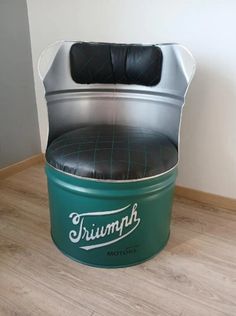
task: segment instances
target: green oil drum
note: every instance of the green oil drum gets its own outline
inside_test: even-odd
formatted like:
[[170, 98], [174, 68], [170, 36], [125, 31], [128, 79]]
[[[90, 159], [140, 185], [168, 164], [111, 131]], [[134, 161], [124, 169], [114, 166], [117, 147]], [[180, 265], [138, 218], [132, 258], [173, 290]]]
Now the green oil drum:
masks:
[[131, 266], [142, 262], [152, 257], [164, 248], [169, 238], [174, 186], [176, 178], [176, 168], [161, 176], [139, 181], [117, 182], [108, 182], [84, 179], [66, 174], [46, 164], [46, 170], [49, 196], [52, 238], [57, 247], [67, 256], [82, 263], [93, 266], [110, 268]]
[[143, 262], [158, 253], [167, 243], [169, 236], [174, 187], [176, 179], [179, 156], [179, 136], [183, 106], [188, 88], [195, 72], [195, 62], [190, 52], [180, 44], [170, 43], [148, 45], [141, 44], [101, 43], [74, 41], [62, 41], [49, 46], [41, 55], [38, 65], [39, 73], [44, 85], [48, 112], [49, 131], [46, 154], [46, 175], [47, 173], [52, 238], [57, 247], [66, 255], [75, 260], [92, 266], [113, 268], [130, 266]]

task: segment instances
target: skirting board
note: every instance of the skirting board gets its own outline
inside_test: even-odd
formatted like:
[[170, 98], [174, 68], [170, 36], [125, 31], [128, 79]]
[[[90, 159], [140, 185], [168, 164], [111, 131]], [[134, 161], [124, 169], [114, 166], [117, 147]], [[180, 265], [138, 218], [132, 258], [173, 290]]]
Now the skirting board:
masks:
[[226, 197], [209, 193], [193, 189], [180, 186], [176, 186], [175, 191], [175, 195], [178, 196], [199, 202], [204, 203], [206, 203], [215, 207], [225, 208], [228, 209], [236, 211], [236, 199]]
[[44, 161], [44, 154], [40, 153], [24, 160], [11, 165], [4, 168], [0, 169], [0, 180], [15, 174], [28, 168], [29, 167], [35, 165]]
[[[181, 197], [197, 201], [202, 203], [206, 203], [215, 207], [219, 207], [228, 209], [236, 211], [236, 199], [234, 199], [205, 192], [192, 189], [180, 186], [176, 186], [175, 191], [175, 195]], [[45, 161], [44, 154], [40, 153], [41, 154], [36, 155], [24, 160], [4, 168], [0, 169], [0, 180], [8, 177], [27, 168]]]

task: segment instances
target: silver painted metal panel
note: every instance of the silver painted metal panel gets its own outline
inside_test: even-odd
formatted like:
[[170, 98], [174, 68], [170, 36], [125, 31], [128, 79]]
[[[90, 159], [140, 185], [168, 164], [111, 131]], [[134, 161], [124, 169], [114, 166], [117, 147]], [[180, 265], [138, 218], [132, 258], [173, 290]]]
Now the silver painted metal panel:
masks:
[[[76, 84], [71, 77], [70, 71], [69, 56], [70, 48], [75, 42], [63, 41], [52, 46], [43, 52], [42, 57], [39, 62], [39, 69], [45, 88], [49, 119], [49, 143], [64, 132], [89, 124], [119, 124], [143, 127], [148, 127], [158, 131], [166, 135], [178, 146], [179, 142], [179, 134], [182, 110], [186, 93], [195, 70], [195, 62], [190, 52], [185, 48], [178, 44], [161, 44], [156, 46], [161, 48], [163, 55], [163, 61], [161, 81], [158, 85], [151, 87], [136, 85], [108, 84]], [[42, 76], [42, 64], [46, 74]]]

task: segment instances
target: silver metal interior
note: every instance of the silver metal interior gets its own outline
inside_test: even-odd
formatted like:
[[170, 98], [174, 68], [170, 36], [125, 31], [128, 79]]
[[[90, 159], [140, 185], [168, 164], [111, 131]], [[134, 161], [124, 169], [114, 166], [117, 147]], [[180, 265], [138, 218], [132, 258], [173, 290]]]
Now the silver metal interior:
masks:
[[142, 127], [147, 127], [158, 131], [166, 135], [178, 146], [179, 144], [179, 132], [181, 120], [181, 114], [187, 90], [195, 70], [195, 63], [193, 57], [187, 49], [178, 44], [164, 44], [156, 45], [161, 48], [163, 55], [163, 61], [161, 81], [158, 85], [151, 87], [135, 85], [111, 84], [77, 84], [72, 80], [70, 72], [69, 56], [70, 48], [75, 42], [64, 41], [56, 45], [56, 55], [55, 50], [52, 58], [52, 46], [47, 50], [43, 54], [39, 64], [39, 70], [42, 75], [41, 64], [46, 64], [46, 75], [42, 77], [45, 88], [48, 109], [49, 123], [49, 143], [64, 132], [86, 125], [93, 124], [117, 124]]

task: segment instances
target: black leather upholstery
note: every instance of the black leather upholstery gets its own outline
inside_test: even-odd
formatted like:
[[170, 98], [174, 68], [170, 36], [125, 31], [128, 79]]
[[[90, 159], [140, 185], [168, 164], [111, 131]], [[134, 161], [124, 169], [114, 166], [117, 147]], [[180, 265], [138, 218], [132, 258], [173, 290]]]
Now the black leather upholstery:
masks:
[[157, 85], [161, 79], [162, 61], [162, 53], [160, 48], [156, 46], [147, 46], [132, 44], [128, 45], [122, 44], [94, 43], [80, 42], [72, 45], [70, 52], [70, 59], [71, 75], [74, 81], [81, 84], [102, 83], [112, 83], [133, 84], [151, 86]]
[[173, 143], [164, 135], [152, 130], [133, 127], [102, 125], [83, 127], [64, 134], [53, 141], [49, 146], [46, 153], [46, 159], [48, 163], [58, 169], [68, 173], [84, 177], [99, 179], [125, 180], [134, 179], [138, 179], [158, 175], [170, 169], [176, 165], [178, 157], [177, 150]]

